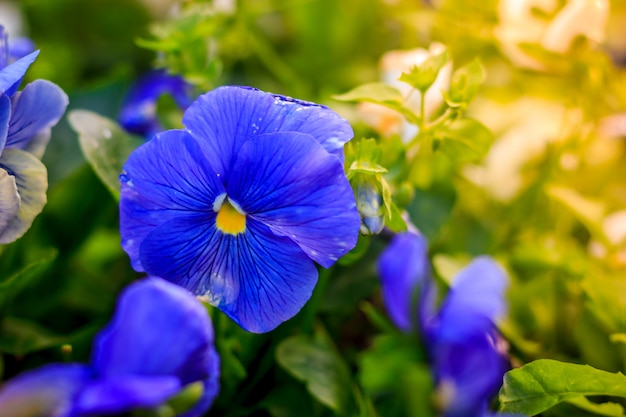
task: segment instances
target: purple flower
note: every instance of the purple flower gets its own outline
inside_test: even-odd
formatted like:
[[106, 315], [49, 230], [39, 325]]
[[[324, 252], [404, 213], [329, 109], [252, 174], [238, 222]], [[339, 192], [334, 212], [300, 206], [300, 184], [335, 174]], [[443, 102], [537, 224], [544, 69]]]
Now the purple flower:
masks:
[[508, 369], [508, 362], [501, 346], [501, 339], [494, 323], [505, 314], [506, 306], [504, 294], [507, 284], [506, 277], [494, 261], [487, 257], [478, 257], [454, 278], [450, 290], [438, 310], [435, 307], [435, 285], [430, 274], [426, 241], [421, 235], [406, 233], [395, 237], [379, 259], [378, 267], [382, 282], [383, 298], [391, 319], [403, 331], [418, 330], [422, 333], [431, 361], [436, 385], [437, 397], [446, 417], [472, 417], [486, 415], [488, 403], [501, 385], [503, 375]]
[[29, 84], [21, 92], [16, 91], [26, 71], [36, 58], [40, 51], [35, 51], [9, 64], [9, 50], [5, 30], [0, 25], [0, 244], [12, 242], [23, 235], [46, 204], [47, 174], [45, 167], [39, 160], [50, 137], [51, 128], [56, 124], [63, 114], [68, 103], [67, 95], [57, 85], [44, 80], [37, 80]]
[[183, 118], [184, 130], [172, 130], [158, 134], [131, 154], [120, 177], [121, 185], [120, 216], [122, 243], [136, 270], [162, 277], [187, 288], [220, 309], [245, 329], [254, 332], [268, 331], [295, 315], [310, 297], [318, 276], [314, 261], [327, 268], [356, 245], [360, 223], [354, 196], [343, 170], [343, 145], [354, 134], [348, 123], [326, 107], [248, 88], [231, 86], [219, 88], [202, 96], [189, 107]]
[[168, 74], [165, 70], [153, 70], [138, 80], [133, 86], [125, 98], [118, 118], [119, 122], [128, 132], [149, 138], [164, 129], [157, 119], [157, 100], [164, 94], [169, 94], [174, 100], [178, 107], [184, 110], [192, 103], [192, 85], [188, 84], [181, 76]]
[[215, 350], [212, 326], [204, 307], [188, 292], [159, 278], [147, 278], [129, 286], [120, 297], [115, 314], [108, 326], [98, 334], [94, 342], [91, 364], [87, 365], [72, 364], [51, 365], [20, 375], [6, 384], [0, 391], [0, 409], [8, 415], [58, 417], [81, 417], [118, 414], [141, 408], [154, 408], [164, 403], [190, 384], [201, 383], [203, 388], [202, 396], [192, 408], [179, 416], [198, 417], [210, 407], [219, 389], [219, 358]]

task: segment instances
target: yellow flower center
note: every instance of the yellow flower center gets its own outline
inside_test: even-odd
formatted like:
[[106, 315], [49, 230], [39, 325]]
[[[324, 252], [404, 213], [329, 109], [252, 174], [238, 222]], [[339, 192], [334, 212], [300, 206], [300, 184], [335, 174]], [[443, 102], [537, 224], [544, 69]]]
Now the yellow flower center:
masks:
[[246, 216], [237, 211], [229, 202], [228, 200], [225, 200], [218, 211], [216, 222], [217, 227], [222, 233], [236, 235], [244, 232], [246, 225]]

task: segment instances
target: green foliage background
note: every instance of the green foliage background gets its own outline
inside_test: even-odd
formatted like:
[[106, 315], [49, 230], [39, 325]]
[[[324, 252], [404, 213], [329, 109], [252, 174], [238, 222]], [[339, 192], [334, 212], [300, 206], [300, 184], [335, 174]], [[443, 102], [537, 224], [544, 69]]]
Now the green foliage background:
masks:
[[[610, 215], [626, 208], [625, 131], [606, 133], [610, 117], [626, 115], [625, 3], [612, 1], [607, 40], [602, 46], [578, 38], [566, 54], [550, 53], [534, 43], [524, 46], [528, 54], [543, 63], [543, 70], [521, 68], [504, 55], [497, 38], [498, 8], [496, 1], [268, 0], [238, 0], [233, 13], [210, 13], [211, 1], [182, 1], [177, 19], [158, 13], [135, 0], [19, 0], [29, 34], [42, 52], [24, 82], [43, 77], [60, 85], [70, 95], [70, 116], [58, 123], [44, 160], [51, 180], [47, 206], [24, 238], [0, 248], [0, 374], [4, 380], [48, 362], [87, 361], [92, 337], [109, 319], [119, 290], [137, 278], [119, 244], [115, 172], [138, 140], [117, 129], [113, 121], [130, 83], [154, 65], [181, 74], [201, 92], [223, 84], [241, 84], [329, 105], [353, 123], [356, 138], [346, 151], [346, 170], [356, 190], [366, 182], [381, 194], [379, 214], [392, 231], [404, 230], [407, 217], [428, 237], [435, 271], [443, 289], [457, 270], [477, 254], [492, 254], [506, 269], [510, 278], [509, 317], [501, 325], [514, 367], [529, 364], [508, 374], [498, 403], [503, 411], [551, 415], [624, 415], [626, 379], [620, 374], [626, 367], [626, 239], [611, 237], [620, 226], [606, 222]], [[402, 335], [388, 322], [381, 302], [374, 261], [389, 239], [388, 231], [379, 236], [362, 236], [356, 249], [329, 270], [320, 270], [320, 281], [311, 300], [297, 316], [267, 335], [249, 335], [210, 306], [222, 363], [221, 392], [209, 416], [436, 416], [437, 402], [425, 354], [416, 335]], [[434, 40], [447, 46], [446, 55], [402, 76], [418, 90], [426, 90], [443, 64], [451, 62], [455, 71], [443, 108], [431, 118], [407, 108], [404, 95], [380, 82], [379, 58], [388, 50], [427, 47]], [[554, 134], [531, 150], [518, 168], [518, 182], [503, 200], [488, 186], [512, 187], [496, 176], [481, 182], [471, 172], [489, 175], [488, 164], [510, 154], [493, 152], [516, 128], [532, 142], [548, 122], [558, 125]], [[369, 125], [354, 103], [366, 101], [394, 109], [421, 129], [408, 143]], [[116, 146], [104, 154], [93, 153], [89, 147], [106, 126], [115, 132]], [[180, 126], [180, 113], [166, 97], [159, 102], [160, 117], [168, 127]]]

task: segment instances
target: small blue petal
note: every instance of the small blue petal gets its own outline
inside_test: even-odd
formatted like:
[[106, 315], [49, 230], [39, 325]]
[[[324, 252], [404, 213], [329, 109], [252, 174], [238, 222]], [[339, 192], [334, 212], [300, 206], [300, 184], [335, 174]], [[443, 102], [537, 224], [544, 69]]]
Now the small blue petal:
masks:
[[20, 92], [11, 97], [12, 104], [11, 117], [6, 147], [17, 147], [22, 149], [28, 146], [30, 140], [43, 130], [49, 129], [56, 124], [64, 113], [69, 101], [67, 96], [57, 85], [45, 80], [36, 80], [28, 85]]
[[277, 235], [287, 237], [296, 243], [309, 257], [323, 266], [328, 267], [355, 246], [360, 226], [360, 221], [353, 192], [338, 159], [327, 152], [310, 136], [298, 133], [275, 133], [262, 135], [245, 143], [239, 150], [227, 189], [229, 197], [239, 203], [244, 212], [268, 226]]
[[11, 102], [10, 98], [6, 95], [2, 94], [0, 97], [0, 157], [6, 144], [7, 140], [8, 133], [10, 120], [11, 116]]
[[39, 51], [35, 51], [20, 59], [6, 67], [0, 70], [0, 92], [9, 95], [14, 94], [18, 87], [28, 68], [35, 60], [39, 53]]
[[245, 232], [236, 235], [224, 234], [215, 228], [215, 223], [198, 216], [195, 220], [191, 217], [174, 219], [151, 232], [142, 245], [142, 262], [149, 273], [171, 279], [176, 283], [190, 288], [198, 295], [224, 312], [246, 330], [257, 333], [269, 331], [296, 314], [310, 297], [317, 279], [317, 270], [312, 262], [297, 245], [287, 238], [275, 236], [267, 227], [253, 219], [247, 219]]
[[438, 391], [445, 410], [444, 415], [448, 417], [469, 417], [482, 416], [486, 412], [489, 401], [497, 392], [502, 383], [503, 374], [509, 369], [505, 358], [496, 346], [495, 338], [492, 334], [484, 333], [478, 333], [456, 342], [445, 341], [432, 345], [430, 351], [432, 356], [433, 368], [438, 386]]
[[486, 332], [490, 330], [495, 322], [505, 314], [506, 308], [505, 291], [509, 282], [501, 269], [490, 257], [478, 257], [454, 278], [450, 291], [441, 307], [439, 318], [441, 323], [438, 337], [448, 340], [462, 340], [469, 335]]
[[23, 37], [12, 38], [8, 50], [9, 59], [13, 60], [17, 60], [35, 51], [36, 48], [34, 43], [30, 38]]
[[7, 66], [9, 62], [9, 54], [8, 35], [5, 30], [4, 26], [0, 25], [0, 71]]
[[199, 97], [187, 110], [183, 118], [183, 123], [191, 134], [198, 139], [202, 145], [207, 148], [207, 157], [211, 158], [211, 164], [227, 183], [230, 174], [230, 170], [239, 151], [244, 142], [257, 135], [276, 132], [296, 132], [310, 135], [329, 152], [343, 159], [343, 145], [352, 138], [353, 132], [348, 122], [326, 107], [281, 96], [277, 96], [254, 89], [232, 86], [218, 88]]
[[86, 366], [74, 364], [65, 364], [61, 365], [50, 365], [21, 374], [4, 384], [0, 390], [0, 408], [3, 416], [38, 417], [44, 416], [61, 417], [70, 417], [74, 415], [73, 407], [75, 395], [90, 378], [89, 372]]
[[181, 390], [180, 380], [174, 376], [127, 376], [125, 377], [96, 380], [84, 386], [75, 400], [74, 408], [76, 415], [111, 415], [123, 413], [133, 409], [158, 407]]
[[391, 319], [400, 330], [407, 332], [418, 329], [417, 323], [420, 313], [419, 304], [428, 282], [431, 278], [427, 241], [423, 236], [413, 233], [404, 233], [395, 236], [391, 243], [380, 256], [378, 262], [378, 271], [381, 281], [383, 302]]
[[121, 125], [129, 132], [147, 137], [151, 137], [163, 128], [156, 118], [157, 102], [160, 96], [168, 93], [182, 110], [186, 109], [192, 102], [192, 86], [186, 82], [181, 76], [168, 74], [165, 70], [154, 70], [143, 77], [133, 86], [124, 100], [118, 119]]
[[183, 131], [167, 131], [156, 136], [134, 151], [128, 159], [120, 176], [121, 189], [120, 212], [120, 227], [123, 247], [130, 257], [134, 268], [139, 271], [143, 271], [140, 258], [140, 245], [149, 232], [161, 224], [186, 213], [207, 213], [214, 216], [213, 204], [217, 196], [224, 192], [223, 186], [203, 156], [199, 146], [196, 141]]

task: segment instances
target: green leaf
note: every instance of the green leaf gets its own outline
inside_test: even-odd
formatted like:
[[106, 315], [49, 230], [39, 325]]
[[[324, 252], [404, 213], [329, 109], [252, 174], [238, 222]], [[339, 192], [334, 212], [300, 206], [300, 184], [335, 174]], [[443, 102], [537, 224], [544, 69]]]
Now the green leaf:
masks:
[[131, 152], [145, 141], [141, 138], [127, 134], [113, 121], [88, 110], [74, 110], [69, 113], [68, 119], [72, 127], [78, 135], [81, 150], [99, 178], [117, 199], [119, 199], [120, 189], [118, 178], [124, 164]]
[[488, 128], [476, 120], [467, 118], [457, 121], [451, 125], [440, 129], [435, 134], [436, 138], [441, 140], [437, 150], [446, 156], [454, 162], [472, 162], [477, 161], [483, 158], [487, 152], [493, 140], [493, 134]]
[[567, 400], [567, 403], [571, 404], [582, 410], [588, 411], [601, 416], [616, 417], [620, 417], [624, 415], [624, 411], [623, 407], [619, 404], [610, 402], [600, 404], [589, 401], [586, 397], [582, 396]]
[[369, 83], [358, 86], [346, 93], [332, 96], [335, 99], [341, 101], [366, 102], [370, 102], [382, 105], [398, 112], [402, 114], [409, 122], [419, 124], [419, 119], [410, 109], [406, 108], [403, 104], [404, 97], [397, 89], [384, 83]]
[[395, 88], [383, 83], [369, 83], [358, 86], [346, 93], [332, 96], [335, 100], [344, 101], [366, 101], [381, 104], [387, 103], [390, 104], [392, 103], [398, 105], [402, 103], [403, 99], [402, 94]]
[[606, 396], [614, 396], [626, 398], [626, 377], [620, 373], [612, 373], [596, 369], [588, 365], [571, 364], [547, 359], [542, 359], [530, 363], [520, 368], [509, 371], [504, 377], [504, 383], [499, 394], [501, 412], [520, 413], [528, 415], [536, 415], [564, 401], [572, 400], [582, 396], [597, 395]]
[[474, 98], [485, 78], [485, 73], [478, 57], [470, 63], [456, 70], [452, 77], [449, 92], [443, 94], [449, 107], [456, 107], [468, 104]]
[[32, 322], [11, 317], [5, 317], [0, 324], [0, 352], [8, 353], [19, 356], [35, 351], [55, 346], [59, 346], [67, 341], [67, 337], [54, 334], [48, 330], [43, 328]]
[[17, 294], [29, 286], [32, 281], [41, 276], [52, 264], [58, 255], [58, 251], [55, 249], [49, 249], [41, 254], [38, 260], [28, 265], [6, 279], [0, 282], [0, 305], [2, 305], [8, 301]]
[[424, 94], [432, 85], [435, 82], [440, 71], [447, 62], [448, 58], [447, 50], [443, 49], [439, 54], [431, 55], [422, 63], [411, 68], [408, 72], [402, 73], [399, 80], [410, 85]]
[[347, 367], [343, 361], [330, 345], [329, 341], [319, 337], [315, 338], [304, 335], [296, 335], [281, 342], [276, 351], [276, 357], [279, 364], [288, 372], [296, 378], [304, 382], [309, 392], [320, 402], [341, 415], [350, 415], [352, 399], [350, 395], [352, 385]]

